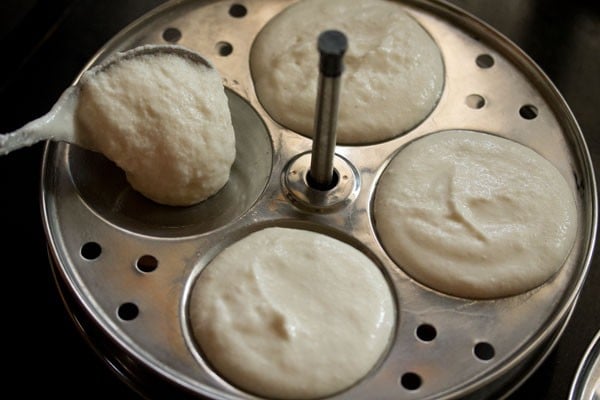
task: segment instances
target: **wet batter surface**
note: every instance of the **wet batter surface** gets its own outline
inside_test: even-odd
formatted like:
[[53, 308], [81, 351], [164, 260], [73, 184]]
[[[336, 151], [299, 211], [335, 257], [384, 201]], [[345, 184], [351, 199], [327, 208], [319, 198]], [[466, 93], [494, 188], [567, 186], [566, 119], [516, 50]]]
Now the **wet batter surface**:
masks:
[[349, 245], [322, 234], [290, 228], [268, 228], [252, 234], [226, 248], [200, 274], [193, 288], [189, 303], [189, 316], [193, 335], [206, 359], [222, 377], [241, 389], [270, 398], [306, 399], [323, 397], [346, 389], [368, 374], [385, 352], [395, 323], [394, 303], [389, 287], [380, 270], [367, 256]]
[[444, 72], [442, 57], [437, 46], [431, 37], [399, 4], [380, 0], [306, 0], [294, 4], [272, 19], [263, 29], [253, 43], [250, 61], [251, 70], [258, 97], [264, 107], [277, 122], [306, 136], [313, 136], [315, 99], [317, 94], [318, 64], [317, 38], [320, 32], [331, 29], [341, 30], [348, 38], [349, 46], [344, 59], [345, 68], [342, 78], [337, 137], [340, 144], [361, 144], [379, 142], [392, 138], [410, 129], [426, 118], [435, 106], [443, 88]]
[[551, 163], [529, 148], [512, 141], [484, 133], [468, 131], [450, 131], [428, 135], [409, 144], [394, 157], [379, 182], [374, 205], [374, 217], [378, 234], [386, 250], [401, 269], [425, 285], [452, 295], [471, 298], [494, 298], [517, 294], [534, 288], [545, 282], [562, 266], [572, 247], [577, 229], [577, 214], [572, 191], [563, 177]]
[[104, 69], [85, 73], [81, 81], [81, 90], [76, 115], [78, 123], [78, 140], [93, 150], [100, 152], [113, 161], [126, 172], [127, 179], [134, 189], [158, 203], [177, 206], [185, 206], [198, 203], [213, 195], [227, 183], [235, 155], [235, 139], [228, 103], [219, 73], [215, 69], [173, 54], [145, 54], [133, 58], [121, 60]]

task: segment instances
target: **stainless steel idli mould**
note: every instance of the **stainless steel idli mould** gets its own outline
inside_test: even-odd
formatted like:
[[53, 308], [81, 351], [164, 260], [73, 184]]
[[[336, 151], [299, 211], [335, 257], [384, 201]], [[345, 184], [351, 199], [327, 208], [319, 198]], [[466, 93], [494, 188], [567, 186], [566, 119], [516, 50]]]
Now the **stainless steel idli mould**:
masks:
[[[348, 242], [372, 257], [386, 275], [397, 301], [397, 325], [392, 342], [378, 365], [362, 380], [333, 399], [472, 399], [505, 397], [533, 372], [553, 348], [569, 319], [586, 276], [595, 240], [597, 217], [596, 184], [585, 140], [571, 111], [553, 84], [526, 54], [490, 26], [442, 0], [408, 0], [399, 2], [430, 34], [441, 50], [445, 67], [445, 84], [439, 103], [424, 121], [408, 132], [386, 142], [362, 146], [337, 146], [334, 165], [342, 180], [341, 203], [323, 193], [305, 197], [302, 180], [311, 149], [311, 140], [279, 125], [265, 112], [254, 91], [249, 61], [252, 43], [262, 26], [296, 0], [248, 0], [232, 1], [185, 0], [168, 2], [135, 21], [106, 44], [87, 65], [86, 69], [117, 52], [145, 44], [176, 43], [196, 51], [210, 60], [221, 74], [228, 93], [237, 142], [237, 155], [229, 183], [217, 195], [193, 207], [161, 207], [131, 190], [121, 170], [101, 155], [64, 143], [47, 143], [43, 160], [42, 211], [53, 272], [68, 312], [94, 347], [134, 389], [149, 398], [179, 397], [184, 398], [248, 399], [254, 397], [230, 385], [202, 361], [189, 330], [186, 301], [196, 275], [219, 251], [253, 231], [273, 225], [315, 230]], [[406, 144], [426, 134], [446, 130], [475, 130], [497, 134], [531, 147], [552, 162], [565, 177], [576, 198], [579, 228], [574, 248], [558, 273], [542, 286], [521, 295], [491, 300], [472, 300], [444, 295], [413, 280], [385, 254], [373, 223], [372, 202], [378, 180], [390, 159]]]

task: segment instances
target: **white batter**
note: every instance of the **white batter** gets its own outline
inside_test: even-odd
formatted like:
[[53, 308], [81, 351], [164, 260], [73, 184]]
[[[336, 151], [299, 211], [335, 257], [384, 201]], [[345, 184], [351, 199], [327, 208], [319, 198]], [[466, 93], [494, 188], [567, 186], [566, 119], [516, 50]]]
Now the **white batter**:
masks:
[[563, 264], [573, 245], [577, 227], [577, 214], [572, 191], [559, 171], [548, 161], [530, 149], [513, 141], [482, 133], [461, 131], [452, 131], [429, 135], [410, 144], [396, 155], [382, 176], [376, 192], [374, 211], [376, 230], [387, 252], [399, 266], [418, 281], [442, 292], [466, 298], [494, 298], [518, 294], [537, 287], [552, 277]]
[[193, 334], [208, 361], [224, 378], [243, 390], [266, 397], [303, 399], [323, 397], [345, 389], [364, 377], [375, 365], [387, 347], [394, 325], [395, 314], [393, 297], [381, 272], [371, 260], [358, 250], [342, 242], [324, 235], [302, 230], [285, 228], [268, 228], [252, 234], [225, 249], [201, 273], [192, 291], [189, 304], [189, 313]]
[[443, 62], [437, 45], [423, 28], [396, 3], [382, 0], [303, 0], [287, 8], [268, 23], [254, 41], [250, 60], [252, 73], [258, 98], [274, 120], [291, 129], [307, 136], [312, 136], [313, 130], [318, 78], [318, 64], [317, 37], [323, 30], [336, 29], [346, 33], [349, 43], [349, 48], [344, 58], [345, 69], [342, 79], [337, 137], [340, 144], [362, 144], [383, 141], [407, 131], [423, 120], [434, 108], [442, 91], [444, 76]]
[[80, 125], [78, 141], [86, 143], [88, 147], [102, 153], [125, 171], [128, 181], [134, 189], [158, 203], [180, 206], [195, 204], [213, 195], [225, 185], [229, 178], [230, 169], [235, 157], [235, 138], [227, 99], [220, 76], [216, 70], [172, 54], [150, 54], [120, 61], [105, 70], [84, 74], [76, 116]]

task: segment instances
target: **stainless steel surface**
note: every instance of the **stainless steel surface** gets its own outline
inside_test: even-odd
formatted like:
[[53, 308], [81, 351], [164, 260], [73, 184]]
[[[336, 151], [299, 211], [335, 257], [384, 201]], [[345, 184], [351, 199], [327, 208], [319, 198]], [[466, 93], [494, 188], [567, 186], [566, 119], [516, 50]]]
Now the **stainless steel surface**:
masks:
[[[346, 39], [343, 33], [325, 31], [318, 37], [318, 47], [320, 54], [320, 62], [315, 113], [314, 134], [313, 138], [310, 170], [307, 176], [311, 185], [318, 189], [330, 189], [336, 185], [333, 161], [336, 144], [336, 132], [339, 104], [341, 77], [343, 70], [343, 64], [342, 59], [347, 47]], [[325, 62], [335, 69], [334, 73], [323, 70]], [[340, 35], [343, 40], [342, 47], [336, 46], [336, 35]], [[329, 49], [327, 47], [334, 47]]]
[[338, 181], [335, 186], [328, 190], [324, 190], [313, 188], [309, 181], [308, 177], [311, 166], [311, 160], [314, 153], [302, 153], [291, 159], [282, 172], [282, 189], [285, 196], [298, 208], [317, 213], [330, 212], [336, 211], [348, 206], [355, 200], [360, 189], [360, 177], [358, 172], [348, 160], [340, 156], [335, 156], [332, 161], [334, 170], [338, 176]]
[[[129, 189], [120, 171], [100, 156], [63, 144], [48, 144], [44, 158], [42, 211], [56, 274], [66, 296], [106, 340], [104, 351], [114, 353], [130, 371], [148, 372], [189, 393], [225, 399], [251, 398], [227, 384], [192, 356], [185, 304], [192, 275], [228, 244], [261, 227], [275, 225], [295, 226], [322, 231], [351, 243], [378, 260], [396, 291], [399, 313], [396, 338], [384, 360], [367, 378], [335, 398], [423, 398], [500, 397], [511, 390], [546, 357], [569, 317], [587, 272], [596, 233], [597, 211], [596, 187], [587, 147], [567, 104], [541, 71], [518, 48], [484, 24], [444, 2], [409, 1], [406, 9], [426, 28], [441, 48], [446, 68], [445, 89], [437, 107], [423, 123], [405, 135], [381, 144], [362, 146], [337, 146], [339, 156], [358, 172], [359, 189], [352, 201], [327, 213], [311, 212], [290, 201], [281, 180], [288, 164], [311, 149], [311, 141], [272, 122], [254, 93], [248, 59], [253, 38], [270, 18], [292, 1], [245, 1], [249, 14], [234, 21], [228, 14], [228, 1], [176, 1], [159, 8], [115, 37], [88, 66], [117, 51], [149, 43], [161, 43], [164, 30], [172, 26], [184, 32], [179, 43], [207, 57], [222, 74], [230, 96], [238, 146], [237, 170], [219, 202], [182, 209], [159, 207], [144, 200]], [[523, 295], [489, 301], [476, 301], [442, 295], [412, 280], [388, 258], [378, 241], [371, 213], [371, 201], [379, 176], [391, 158], [405, 144], [428, 133], [449, 129], [471, 129], [494, 133], [528, 145], [553, 162], [568, 181], [576, 197], [580, 227], [574, 249], [559, 273], [544, 285]], [[414, 332], [426, 323], [438, 331], [435, 340], [425, 342]], [[144, 255], [152, 255], [159, 262], [155, 271], [145, 272], [136, 262]], [[474, 356], [475, 347], [482, 342], [493, 347], [495, 356], [488, 360]], [[414, 391], [403, 386], [402, 378], [407, 373], [419, 375], [423, 384]], [[484, 99], [483, 108], [470, 108], [469, 95], [476, 95]], [[229, 42], [234, 52], [220, 56], [218, 43]], [[483, 54], [494, 61], [488, 69], [476, 61]], [[86, 254], [93, 242], [101, 247], [99, 254]], [[123, 312], [133, 307], [139, 312], [131, 319]], [[142, 379], [141, 385], [153, 383]]]
[[339, 101], [339, 97], [341, 77], [329, 77], [319, 76], [319, 87], [315, 121], [315, 129], [312, 148], [311, 163], [310, 171], [309, 175], [314, 182], [315, 188], [328, 189], [335, 185], [334, 180], [333, 159], [335, 151], [336, 141], [336, 129]]
[[598, 331], [589, 346], [581, 360], [576, 374], [574, 378], [569, 396], [569, 400], [594, 400], [600, 396], [600, 331]]

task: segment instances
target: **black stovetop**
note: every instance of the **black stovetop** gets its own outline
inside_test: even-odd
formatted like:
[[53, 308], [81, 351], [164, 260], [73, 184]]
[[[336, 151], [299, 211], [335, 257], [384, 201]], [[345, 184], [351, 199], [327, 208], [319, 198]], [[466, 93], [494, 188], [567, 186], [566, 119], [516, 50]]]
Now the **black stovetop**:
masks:
[[[1, 295], [5, 318], [3, 333], [5, 340], [3, 363], [6, 367], [3, 389], [20, 397], [41, 392], [47, 398], [75, 399], [80, 398], [138, 398], [94, 352], [77, 330], [64, 308], [52, 277], [47, 255], [46, 242], [40, 215], [40, 176], [43, 148], [41, 143], [0, 158], [1, 187], [0, 204], [4, 285]], [[138, 17], [163, 2], [158, 0], [3, 0], [0, 4], [0, 41], [2, 52], [0, 67], [0, 132], [8, 132], [45, 113], [98, 49], [117, 32]], [[544, 70], [566, 99], [582, 129], [596, 167], [600, 164], [600, 2], [579, 0], [451, 0], [455, 4], [474, 14], [507, 36], [525, 51]], [[566, 399], [579, 362], [593, 336], [600, 328], [600, 263], [594, 256], [586, 282], [571, 319], [558, 344], [543, 364], [510, 399]]]

